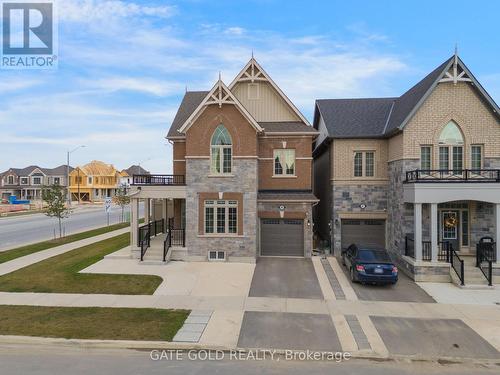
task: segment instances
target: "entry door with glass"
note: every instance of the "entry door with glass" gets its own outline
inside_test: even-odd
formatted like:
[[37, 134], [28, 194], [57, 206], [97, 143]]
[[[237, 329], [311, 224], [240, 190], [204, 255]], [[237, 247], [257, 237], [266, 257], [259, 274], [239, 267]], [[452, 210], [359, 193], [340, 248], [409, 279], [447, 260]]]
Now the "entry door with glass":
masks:
[[459, 251], [460, 249], [460, 211], [448, 210], [441, 212], [441, 240], [444, 242], [449, 242], [453, 247], [453, 249]]

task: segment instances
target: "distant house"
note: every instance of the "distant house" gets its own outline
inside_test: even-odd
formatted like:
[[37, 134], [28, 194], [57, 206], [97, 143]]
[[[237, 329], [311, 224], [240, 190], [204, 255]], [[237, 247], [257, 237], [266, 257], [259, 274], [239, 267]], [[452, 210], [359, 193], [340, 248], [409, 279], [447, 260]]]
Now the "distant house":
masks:
[[[43, 187], [48, 185], [57, 184], [62, 186], [66, 186], [67, 165], [63, 165], [53, 168], [44, 168], [34, 165], [24, 168], [12, 168], [0, 174], [0, 195], [3, 200], [8, 199], [10, 195], [15, 195], [18, 199], [35, 200], [41, 200], [42, 195], [41, 192]], [[73, 171], [72, 166], [69, 171]]]
[[81, 167], [76, 167], [70, 174], [70, 185], [71, 199], [80, 201], [91, 202], [101, 201], [105, 198], [114, 196], [121, 178], [121, 173], [111, 164], [107, 164], [101, 161], [95, 160]]
[[146, 170], [139, 165], [133, 165], [128, 168], [121, 171], [120, 174], [121, 175], [119, 185], [121, 186], [125, 186], [128, 188], [132, 183], [132, 179], [134, 175], [148, 175], [151, 173], [150, 172]]

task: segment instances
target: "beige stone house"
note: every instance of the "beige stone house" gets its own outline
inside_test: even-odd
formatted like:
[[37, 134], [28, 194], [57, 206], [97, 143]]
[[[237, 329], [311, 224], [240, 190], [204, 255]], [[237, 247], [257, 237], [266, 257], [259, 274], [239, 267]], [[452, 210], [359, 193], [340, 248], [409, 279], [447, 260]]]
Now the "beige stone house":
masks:
[[337, 253], [352, 243], [384, 247], [393, 253], [401, 268], [417, 280], [447, 281], [458, 278], [465, 284], [488, 283], [488, 272], [499, 275], [500, 241], [500, 123], [499, 108], [458, 56], [453, 55], [400, 97], [386, 98], [317, 100], [313, 126], [321, 133], [316, 141], [314, 153], [314, 193], [321, 201], [315, 209], [315, 228], [321, 239], [331, 241], [332, 250]]
[[[137, 258], [162, 260], [169, 256], [173, 258], [198, 261], [217, 260], [254, 262], [258, 255], [310, 256], [312, 251], [312, 206], [318, 201], [312, 192], [312, 144], [317, 132], [253, 57], [228, 86], [219, 78], [210, 91], [186, 92], [166, 137], [173, 145], [173, 175], [134, 175], [131, 184], [132, 212], [131, 239], [132, 252]], [[146, 224], [138, 227], [138, 206], [140, 198], [146, 200]]]

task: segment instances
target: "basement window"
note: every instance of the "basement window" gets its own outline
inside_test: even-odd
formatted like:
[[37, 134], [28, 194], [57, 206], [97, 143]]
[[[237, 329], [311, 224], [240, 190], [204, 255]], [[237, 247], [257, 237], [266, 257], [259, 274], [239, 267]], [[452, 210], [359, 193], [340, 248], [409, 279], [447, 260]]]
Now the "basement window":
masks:
[[211, 261], [225, 261], [226, 257], [225, 251], [209, 251], [208, 256], [208, 260]]

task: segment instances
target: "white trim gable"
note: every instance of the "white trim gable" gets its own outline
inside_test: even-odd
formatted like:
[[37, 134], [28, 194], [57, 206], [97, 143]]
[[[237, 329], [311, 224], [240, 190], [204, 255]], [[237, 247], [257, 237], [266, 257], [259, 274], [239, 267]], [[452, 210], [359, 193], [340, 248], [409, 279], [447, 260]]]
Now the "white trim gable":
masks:
[[472, 82], [472, 80], [466, 73], [465, 69], [461, 66], [462, 70], [459, 74], [458, 69], [459, 65], [458, 58], [458, 57], [455, 53], [452, 66], [447, 72], [446, 70], [444, 77], [439, 80], [439, 83], [452, 82], [456, 85], [458, 81], [459, 82]]
[[264, 130], [233, 94], [230, 90], [219, 77], [219, 79], [214, 86], [203, 100], [178, 130], [179, 133], [185, 133], [209, 105], [218, 105], [220, 109], [223, 104], [228, 105], [234, 105], [258, 132], [262, 132]]
[[30, 177], [35, 173], [41, 173], [44, 177], [48, 176], [40, 169], [38, 168], [34, 168], [36, 169], [32, 169], [34, 170], [27, 175]]
[[228, 89], [232, 90], [237, 83], [242, 82], [249, 82], [253, 83], [257, 81], [266, 82], [270, 83], [271, 85], [292, 110], [306, 125], [310, 125], [309, 122], [302, 114], [298, 109], [283, 92], [275, 82], [271, 78], [254, 58], [253, 55], [250, 60], [230, 84]]

